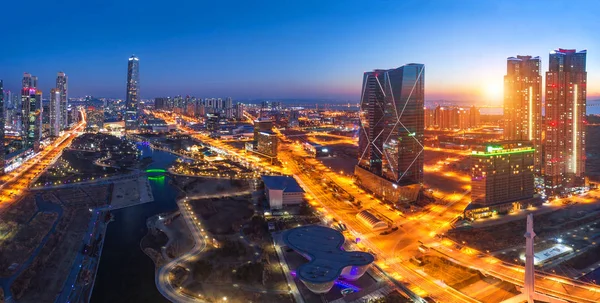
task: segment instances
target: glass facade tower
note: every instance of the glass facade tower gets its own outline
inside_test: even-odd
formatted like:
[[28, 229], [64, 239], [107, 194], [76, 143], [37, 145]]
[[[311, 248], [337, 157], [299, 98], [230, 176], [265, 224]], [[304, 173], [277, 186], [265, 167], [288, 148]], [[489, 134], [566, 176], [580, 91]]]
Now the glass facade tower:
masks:
[[60, 90], [55, 88], [56, 89], [51, 89], [50, 95], [49, 114], [49, 135], [53, 137], [58, 137], [61, 129], [62, 112], [61, 111], [61, 94]]
[[126, 106], [125, 118], [126, 130], [131, 129], [135, 129], [137, 125], [138, 120], [140, 100], [139, 91], [139, 59], [135, 56], [131, 56], [128, 61], [127, 79]]
[[424, 113], [424, 64], [409, 64], [396, 69], [382, 70], [364, 73], [360, 112], [361, 129], [359, 136], [359, 166], [378, 176], [382, 177], [400, 185], [422, 183], [423, 177], [423, 149]]
[[56, 88], [59, 94], [59, 114], [58, 112], [59, 117], [58, 124], [59, 122], [60, 129], [64, 129], [68, 128], [68, 78], [64, 72], [58, 72], [56, 82]]
[[364, 74], [359, 116], [360, 120], [358, 162], [355, 173], [358, 184], [384, 199], [391, 202], [410, 202], [415, 200], [423, 180], [424, 91], [424, 64], [408, 64], [395, 69], [383, 70], [375, 70]]

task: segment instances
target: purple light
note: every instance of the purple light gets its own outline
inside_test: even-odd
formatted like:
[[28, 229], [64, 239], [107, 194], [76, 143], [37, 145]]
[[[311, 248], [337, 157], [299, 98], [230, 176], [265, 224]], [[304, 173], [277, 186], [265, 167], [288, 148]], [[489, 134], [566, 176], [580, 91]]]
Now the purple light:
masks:
[[[341, 288], [351, 288], [354, 292], [358, 292], [362, 289], [348, 282], [337, 279], [334, 283], [336, 285], [340, 287]], [[293, 277], [297, 277], [297, 274], [295, 270], [293, 270], [289, 272]]]

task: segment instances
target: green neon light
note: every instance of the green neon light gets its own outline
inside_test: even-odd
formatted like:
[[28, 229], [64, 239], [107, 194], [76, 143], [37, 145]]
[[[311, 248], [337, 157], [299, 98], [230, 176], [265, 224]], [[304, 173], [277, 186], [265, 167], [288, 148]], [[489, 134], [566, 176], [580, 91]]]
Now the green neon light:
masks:
[[146, 170], [146, 173], [166, 173], [166, 170], [162, 169], [150, 169]]
[[472, 154], [474, 156], [491, 156], [496, 155], [515, 154], [531, 152], [533, 152], [536, 150], [532, 148], [533, 149], [528, 149], [515, 151], [497, 152], [490, 153], [484, 152], [479, 152], [473, 151]]
[[503, 150], [503, 148], [502, 147], [488, 146], [487, 147], [487, 152], [490, 153], [494, 152], [495, 151]]
[[157, 181], [162, 180], [166, 177], [164, 176], [149, 176], [148, 179], [150, 180]]

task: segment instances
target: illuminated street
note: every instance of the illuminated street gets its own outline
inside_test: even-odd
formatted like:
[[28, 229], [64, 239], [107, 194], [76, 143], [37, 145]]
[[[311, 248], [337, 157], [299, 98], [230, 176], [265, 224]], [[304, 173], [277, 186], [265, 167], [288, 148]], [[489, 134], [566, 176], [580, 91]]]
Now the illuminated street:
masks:
[[[469, 249], [456, 250], [446, 247], [453, 244], [448, 239], [440, 243], [436, 236], [445, 233], [470, 202], [470, 177], [455, 170], [450, 170], [450, 164], [469, 154], [469, 151], [461, 151], [439, 148], [425, 148], [427, 152], [439, 154], [440, 160], [424, 167], [427, 177], [427, 186], [433, 190], [433, 195], [438, 202], [421, 211], [406, 213], [393, 209], [354, 185], [352, 179], [330, 169], [315, 159], [307, 156], [306, 152], [300, 145], [293, 142], [280, 146], [279, 160], [283, 163], [283, 167], [273, 165], [255, 156], [244, 156], [244, 151], [236, 150], [230, 145], [200, 134], [194, 134], [195, 138], [218, 149], [231, 157], [239, 159], [243, 158], [266, 171], [272, 171], [294, 176], [306, 191], [310, 203], [329, 221], [334, 220], [345, 223], [350, 231], [347, 237], [351, 240], [360, 239], [358, 246], [375, 253], [378, 258], [377, 264], [389, 274], [410, 284], [412, 290], [422, 296], [430, 296], [442, 302], [478, 302], [468, 296], [445, 285], [421, 271], [408, 261], [416, 252], [421, 242], [429, 247], [434, 247], [446, 256], [456, 260], [468, 267], [474, 267], [503, 280], [519, 285], [523, 284], [523, 268], [517, 265], [506, 265], [492, 257], [479, 258]], [[538, 274], [538, 284], [546, 293], [577, 302], [595, 302], [600, 296], [588, 298], [585, 296], [595, 295], [600, 289], [594, 285]], [[361, 209], [369, 209], [388, 219], [394, 226], [399, 226], [399, 231], [391, 236], [383, 236], [376, 232], [370, 230], [355, 217]], [[354, 144], [355, 140], [325, 133], [318, 133], [323, 137], [331, 137], [335, 142], [342, 140], [341, 144]], [[335, 193], [327, 184], [331, 181], [345, 192], [342, 194]], [[348, 201], [348, 196], [353, 196], [361, 205], [360, 210]], [[574, 197], [579, 201], [595, 201], [588, 197]], [[559, 289], [564, 287], [570, 287], [568, 295]], [[311, 138], [317, 143], [331, 144], [331, 140], [323, 143]], [[185, 131], [191, 130], [180, 128]]]
[[58, 138], [42, 150], [34, 157], [23, 163], [20, 167], [8, 174], [1, 177], [4, 182], [0, 187], [0, 211], [10, 204], [19, 199], [20, 197], [36, 180], [61, 154], [64, 149], [68, 147], [86, 125], [86, 116], [84, 111], [81, 111], [82, 120], [70, 130], [66, 131], [62, 136]]

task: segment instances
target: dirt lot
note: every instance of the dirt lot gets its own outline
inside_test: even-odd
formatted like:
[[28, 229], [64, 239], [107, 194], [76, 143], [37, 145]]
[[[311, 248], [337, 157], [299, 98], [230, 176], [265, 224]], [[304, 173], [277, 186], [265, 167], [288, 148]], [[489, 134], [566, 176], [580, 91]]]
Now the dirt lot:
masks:
[[249, 219], [254, 213], [254, 209], [249, 195], [234, 199], [230, 198], [220, 199], [207, 199], [191, 201], [190, 204], [192, 207], [194, 212], [201, 215], [204, 223], [210, 233], [218, 235], [226, 235], [234, 233], [234, 231], [239, 230], [240, 225]]
[[87, 229], [87, 225], [92, 215], [87, 209], [67, 210], [63, 215], [59, 224], [67, 224], [61, 233], [56, 233], [52, 235], [50, 240], [45, 246], [42, 254], [46, 260], [43, 269], [34, 276], [30, 283], [29, 291], [20, 299], [20, 302], [50, 302], [55, 299], [55, 294], [61, 291], [66, 276], [71, 269], [71, 265], [78, 251], [81, 242]]
[[11, 225], [15, 222], [6, 222], [0, 223], [4, 226], [12, 225], [15, 228], [8, 232], [13, 235], [15, 235], [4, 241], [0, 242], [0, 275], [6, 276], [11, 274], [9, 268], [13, 263], [18, 264], [22, 264], [39, 244], [41, 240], [49, 231], [57, 217], [56, 213], [38, 213], [32, 220], [27, 223]]
[[[5, 237], [0, 240], [0, 270], [5, 270], [0, 274], [4, 276], [16, 273], [16, 269], [8, 273], [9, 266], [14, 263], [21, 264], [30, 257], [32, 253], [40, 244], [44, 237], [48, 236], [47, 240], [29, 266], [17, 276], [11, 287], [14, 297], [21, 302], [52, 302], [61, 290], [76, 255], [83, 247], [83, 238], [87, 230], [91, 216], [89, 208], [107, 204], [109, 185], [102, 186], [80, 187], [73, 189], [64, 189], [36, 192], [39, 196], [39, 205], [41, 210], [31, 217], [37, 210], [34, 194], [29, 194], [6, 211], [0, 215], [0, 229], [4, 231]], [[56, 227], [53, 233], [49, 234], [50, 229], [56, 222]], [[56, 221], [60, 212], [63, 216]]]

